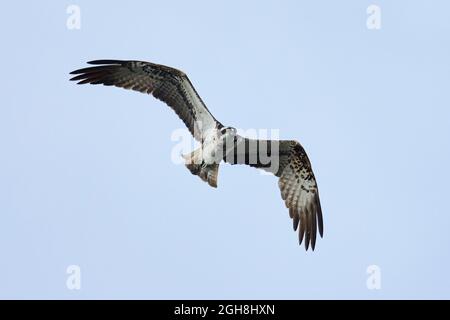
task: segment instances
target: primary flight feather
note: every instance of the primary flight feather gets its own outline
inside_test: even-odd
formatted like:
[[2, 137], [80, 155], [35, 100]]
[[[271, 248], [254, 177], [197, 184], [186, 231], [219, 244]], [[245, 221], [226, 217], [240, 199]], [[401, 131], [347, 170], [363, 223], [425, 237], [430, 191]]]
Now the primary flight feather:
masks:
[[201, 143], [201, 147], [184, 157], [186, 161], [186, 166], [192, 174], [196, 175], [213, 187], [217, 187], [217, 180], [219, 164], [223, 161], [233, 165], [238, 164], [244, 164], [270, 172], [279, 178], [278, 184], [281, 192], [281, 196], [289, 210], [289, 215], [293, 221], [294, 230], [299, 229], [299, 243], [304, 242], [307, 251], [310, 245], [314, 251], [317, 231], [323, 237], [323, 219], [316, 180], [309, 160], [305, 151], [298, 141], [290, 140], [263, 140], [249, 139], [238, 135], [233, 127], [225, 126], [215, 119], [202, 100], [184, 72], [167, 66], [141, 61], [107, 60], [95, 60], [87, 63], [95, 66], [76, 70], [70, 73], [75, 77], [69, 79], [80, 84], [100, 84], [125, 88], [152, 95], [170, 106], [184, 123], [195, 139]]

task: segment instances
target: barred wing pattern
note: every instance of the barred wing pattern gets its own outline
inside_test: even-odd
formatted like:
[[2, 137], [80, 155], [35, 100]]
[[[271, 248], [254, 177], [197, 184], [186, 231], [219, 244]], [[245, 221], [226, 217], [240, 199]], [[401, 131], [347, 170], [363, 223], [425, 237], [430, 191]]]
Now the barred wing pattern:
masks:
[[[281, 196], [289, 210], [290, 219], [293, 219], [293, 227], [296, 232], [299, 226], [299, 245], [304, 240], [306, 251], [310, 246], [314, 251], [316, 240], [317, 228], [321, 237], [323, 236], [323, 221], [318, 189], [315, 177], [309, 160], [305, 151], [299, 142], [284, 140], [280, 141], [268, 140], [256, 140], [245, 138], [238, 136], [234, 143], [234, 148], [232, 152], [227, 153], [224, 160], [231, 164], [244, 164], [270, 172], [279, 178], [278, 184], [281, 192]], [[263, 155], [268, 155], [272, 161], [277, 161], [277, 166], [272, 166], [269, 162], [260, 160]], [[274, 147], [276, 143], [277, 148]]]
[[[310, 247], [314, 250], [318, 230], [321, 237], [323, 236], [323, 220], [317, 185], [310, 162], [302, 146], [296, 141], [256, 140], [235, 136], [230, 143], [224, 143], [224, 161], [233, 164], [245, 164], [271, 172], [279, 178], [279, 186], [281, 194], [293, 223], [295, 232], [299, 227], [299, 244], [304, 240], [306, 250]], [[79, 69], [70, 73], [76, 76], [70, 79], [81, 84], [100, 84], [125, 88], [152, 95], [170, 106], [185, 124], [195, 139], [203, 143], [204, 136], [209, 130], [224, 127], [211, 114], [186, 75], [182, 71], [169, 67], [148, 62], [125, 60], [96, 60], [87, 63], [95, 66]], [[212, 169], [207, 166], [197, 172], [209, 171], [214, 173], [217, 178], [218, 163]]]
[[108, 86], [114, 86], [137, 91], [144, 93], [151, 94], [156, 98], [164, 102], [173, 109], [189, 130], [192, 135], [200, 142], [204, 132], [217, 126], [221, 126], [211, 114], [191, 83], [186, 74], [179, 70], [165, 66], [143, 61], [105, 60], [95, 60], [87, 63], [98, 66], [84, 68], [71, 72], [75, 77], [71, 78], [72, 81], [78, 81], [78, 84], [102, 84]]

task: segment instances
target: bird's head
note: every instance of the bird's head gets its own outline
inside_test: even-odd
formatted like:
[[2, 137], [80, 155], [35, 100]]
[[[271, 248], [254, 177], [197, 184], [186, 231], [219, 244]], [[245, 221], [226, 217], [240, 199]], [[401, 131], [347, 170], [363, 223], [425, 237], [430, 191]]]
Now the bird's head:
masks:
[[237, 132], [236, 128], [230, 127], [222, 127], [220, 130], [221, 139], [225, 144], [230, 143], [234, 141], [236, 136], [237, 136]]
[[221, 134], [224, 135], [228, 135], [235, 136], [237, 132], [236, 128], [232, 127], [222, 127], [220, 130]]

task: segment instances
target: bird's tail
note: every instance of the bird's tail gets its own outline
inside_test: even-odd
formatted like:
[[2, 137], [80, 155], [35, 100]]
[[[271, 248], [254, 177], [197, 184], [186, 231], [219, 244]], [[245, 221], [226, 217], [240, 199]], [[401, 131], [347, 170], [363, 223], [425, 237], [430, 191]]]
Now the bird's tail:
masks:
[[182, 157], [186, 160], [185, 165], [193, 175], [199, 176], [202, 180], [206, 182], [212, 187], [217, 188], [217, 180], [218, 176], [219, 164], [215, 163], [206, 165], [207, 166], [203, 165], [201, 154], [202, 152], [201, 148], [200, 148]]

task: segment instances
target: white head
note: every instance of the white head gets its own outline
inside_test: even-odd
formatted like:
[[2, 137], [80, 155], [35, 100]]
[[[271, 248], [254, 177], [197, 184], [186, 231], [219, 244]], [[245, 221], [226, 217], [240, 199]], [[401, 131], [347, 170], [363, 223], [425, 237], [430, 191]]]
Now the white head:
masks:
[[225, 126], [220, 129], [220, 132], [223, 138], [233, 137], [236, 136], [237, 132], [236, 128], [232, 127], [229, 127]]

